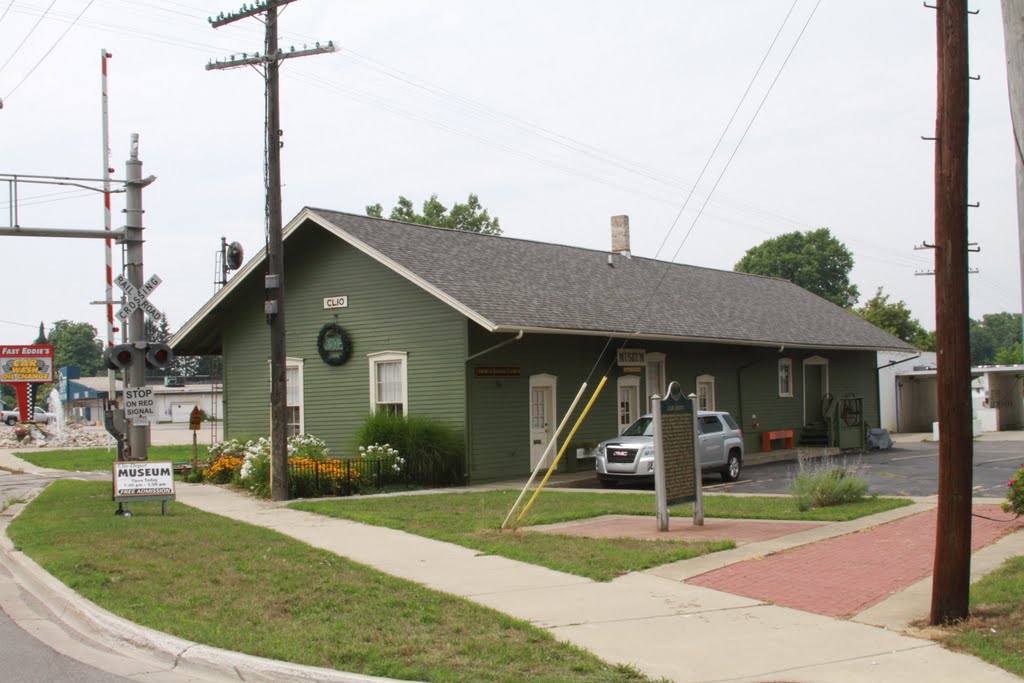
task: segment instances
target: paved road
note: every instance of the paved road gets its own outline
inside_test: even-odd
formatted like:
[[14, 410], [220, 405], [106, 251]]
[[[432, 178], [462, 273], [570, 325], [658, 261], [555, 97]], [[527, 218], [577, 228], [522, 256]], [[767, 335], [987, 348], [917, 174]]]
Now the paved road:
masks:
[[[101, 671], [57, 652], [24, 630], [4, 611], [0, 609], [0, 670], [4, 679], [26, 683], [46, 683], [58, 681], [72, 683], [116, 683], [130, 680]], [[33, 489], [41, 487], [53, 478], [27, 474], [14, 474], [0, 470], [0, 510], [5, 509], [9, 504], [27, 497]], [[0, 566], [0, 585], [9, 586], [13, 579], [6, 569]], [[31, 610], [31, 601], [26, 597], [26, 606]]]
[[[933, 442], [903, 443], [887, 451], [873, 451], [846, 457], [847, 464], [860, 469], [860, 475], [868, 481], [871, 493], [885, 495], [928, 496], [937, 494], [938, 458], [938, 444]], [[1005, 497], [1007, 483], [1024, 462], [1024, 443], [1019, 441], [997, 442], [975, 441], [974, 446], [973, 488], [975, 497]], [[708, 482], [715, 491], [747, 493], [789, 493], [790, 484], [798, 466], [792, 461], [745, 467], [741, 480], [732, 484], [720, 484], [714, 481]]]

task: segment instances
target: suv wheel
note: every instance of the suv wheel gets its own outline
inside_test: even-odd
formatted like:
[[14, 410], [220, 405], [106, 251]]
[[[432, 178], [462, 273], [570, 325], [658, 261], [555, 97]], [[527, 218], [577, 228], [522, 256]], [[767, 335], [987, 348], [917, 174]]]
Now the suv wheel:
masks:
[[741, 472], [741, 460], [738, 452], [734, 450], [730, 452], [726, 467], [721, 472], [722, 480], [728, 482], [732, 482], [738, 480]]
[[6, 419], [6, 425], [11, 426], [15, 425], [16, 421], [17, 421], [15, 417], [11, 416]]

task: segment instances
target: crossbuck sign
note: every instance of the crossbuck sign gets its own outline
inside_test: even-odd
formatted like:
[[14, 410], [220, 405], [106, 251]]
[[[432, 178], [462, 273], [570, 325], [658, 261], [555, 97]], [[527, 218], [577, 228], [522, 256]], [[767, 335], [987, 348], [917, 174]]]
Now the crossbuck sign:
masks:
[[122, 289], [125, 295], [125, 305], [118, 311], [117, 316], [123, 323], [127, 321], [131, 314], [140, 308], [156, 322], [163, 318], [163, 314], [148, 301], [148, 297], [162, 282], [158, 275], [153, 274], [141, 288], [137, 288], [128, 281], [123, 275], [119, 274], [114, 282]]

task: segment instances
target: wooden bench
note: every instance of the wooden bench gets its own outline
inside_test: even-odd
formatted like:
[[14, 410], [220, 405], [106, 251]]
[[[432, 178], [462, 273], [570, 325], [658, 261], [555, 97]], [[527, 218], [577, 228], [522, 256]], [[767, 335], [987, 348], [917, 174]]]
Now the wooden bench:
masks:
[[792, 429], [785, 429], [783, 430], [768, 431], [761, 433], [761, 451], [766, 452], [771, 451], [771, 441], [785, 439], [784, 448], [793, 448], [793, 435], [794, 433]]

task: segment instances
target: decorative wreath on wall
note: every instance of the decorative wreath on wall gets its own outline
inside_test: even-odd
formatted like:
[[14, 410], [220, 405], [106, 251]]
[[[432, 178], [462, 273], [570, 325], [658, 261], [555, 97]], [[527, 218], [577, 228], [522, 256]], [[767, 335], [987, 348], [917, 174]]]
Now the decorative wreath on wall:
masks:
[[317, 349], [323, 361], [329, 365], [336, 366], [342, 365], [350, 358], [352, 350], [352, 344], [349, 337], [342, 327], [335, 323], [328, 323], [321, 328], [317, 340]]

